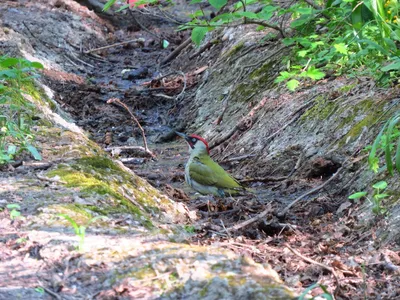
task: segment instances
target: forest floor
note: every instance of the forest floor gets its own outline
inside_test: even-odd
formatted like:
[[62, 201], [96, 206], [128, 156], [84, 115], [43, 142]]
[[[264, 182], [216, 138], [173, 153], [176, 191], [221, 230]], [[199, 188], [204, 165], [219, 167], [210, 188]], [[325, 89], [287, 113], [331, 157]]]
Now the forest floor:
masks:
[[[179, 127], [182, 107], [192, 98], [201, 82], [203, 66], [192, 65], [185, 76], [167, 66], [160, 68], [160, 63], [170, 52], [169, 48], [175, 48], [189, 38], [187, 33], [176, 32], [174, 25], [164, 20], [153, 22], [146, 21], [146, 17], [135, 14], [141, 25], [137, 24], [129, 14], [119, 18], [124, 20], [114, 24], [115, 28], [109, 32], [109, 44], [137, 39], [144, 40], [97, 51], [95, 56], [82, 56], [84, 63], [74, 60], [79, 67], [69, 65], [68, 71], [43, 74], [44, 82], [55, 91], [55, 98], [62, 109], [71, 115], [78, 125], [90, 134], [91, 139], [106, 149], [113, 148], [115, 158], [120, 159], [137, 174], [145, 178], [154, 186], [176, 201], [182, 202], [197, 213], [198, 220], [185, 225], [192, 234], [186, 238], [187, 243], [198, 245], [209, 245], [229, 249], [241, 255], [252, 257], [256, 262], [270, 264], [278, 273], [287, 286], [299, 293], [317, 282], [336, 294], [336, 299], [398, 299], [400, 295], [400, 247], [395, 245], [381, 246], [373, 231], [383, 220], [375, 220], [370, 228], [357, 228], [352, 212], [356, 207], [349, 202], [338, 198], [339, 210], [331, 211], [332, 198], [315, 197], [294, 208], [284, 218], [277, 218], [277, 213], [302, 193], [282, 193], [288, 180], [292, 180], [291, 189], [297, 185], [315, 187], [323, 183], [322, 179], [312, 181], [294, 176], [281, 182], [258, 182], [251, 185], [258, 197], [247, 196], [236, 198], [216, 199], [198, 196], [184, 184], [184, 165], [188, 156], [186, 143], [170, 134], [173, 129]], [[17, 271], [23, 273], [25, 281], [35, 280], [39, 262], [41, 244], [56, 232], [34, 238], [35, 232], [19, 234], [18, 225], [8, 219], [8, 211], [4, 210], [1, 218], [2, 228], [7, 234], [0, 237], [0, 260], [3, 264], [1, 276], [12, 276]], [[78, 254], [58, 262], [57, 258], [65, 248], [58, 252], [46, 253], [46, 258], [55, 262], [54, 277], [59, 277], [60, 270], [70, 269], [70, 278], [53, 279], [63, 282], [63, 289], [72, 295], [77, 288], [84, 295], [84, 287], [73, 283], [94, 275], [104, 266], [96, 265], [80, 267]], [[126, 151], [119, 147], [142, 145], [141, 133], [125, 109], [119, 106], [106, 103], [108, 99], [118, 97], [130, 107], [142, 125], [147, 137], [150, 149], [157, 157], [156, 161], [134, 150]], [[0, 189], [0, 201], [6, 202], [19, 175], [13, 169], [3, 173]], [[9, 6], [2, 9], [26, 12], [30, 9], [9, 2]], [[35, 35], [35, 29], [31, 28], [31, 35], [25, 30], [26, 38], [37, 43], [42, 43]], [[160, 46], [163, 39], [168, 40], [170, 44], [166, 50]], [[50, 45], [58, 44], [57, 38], [44, 41]], [[321, 288], [317, 287], [310, 294], [322, 294]], [[29, 244], [20, 242], [29, 235]], [[95, 244], [98, 237], [89, 238]], [[247, 220], [254, 220], [248, 224], [243, 224]], [[66, 55], [65, 64], [70, 64]], [[38, 291], [37, 299], [42, 297]]]

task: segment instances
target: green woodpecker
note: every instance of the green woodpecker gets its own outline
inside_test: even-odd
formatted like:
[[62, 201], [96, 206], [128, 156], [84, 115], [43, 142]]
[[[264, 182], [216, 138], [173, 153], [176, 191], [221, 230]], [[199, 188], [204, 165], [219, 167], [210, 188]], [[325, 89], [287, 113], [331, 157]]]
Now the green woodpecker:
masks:
[[216, 196], [223, 197], [226, 195], [234, 195], [239, 191], [244, 189], [236, 179], [235, 179], [223, 169], [220, 165], [213, 161], [209, 155], [209, 149], [207, 141], [199, 136], [193, 134], [191, 135], [187, 135], [176, 131], [176, 134], [185, 139], [189, 146], [190, 156], [185, 168], [185, 179], [189, 186], [198, 192], [205, 195], [212, 194]]

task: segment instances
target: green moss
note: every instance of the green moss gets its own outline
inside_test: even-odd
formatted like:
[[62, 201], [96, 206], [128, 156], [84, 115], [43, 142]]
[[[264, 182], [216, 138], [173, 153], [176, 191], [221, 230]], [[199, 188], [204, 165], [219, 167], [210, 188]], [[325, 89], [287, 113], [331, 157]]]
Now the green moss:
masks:
[[[347, 107], [341, 108], [341, 111], [351, 112], [347, 117], [343, 119], [341, 123], [338, 125], [337, 129], [341, 129], [350, 124], [352, 124], [349, 131], [339, 142], [339, 146], [342, 146], [346, 143], [358, 137], [361, 133], [364, 127], [368, 128], [372, 125], [376, 123], [377, 119], [381, 116], [384, 103], [380, 103], [380, 104], [375, 101], [370, 99], [365, 100], [360, 102], [356, 105], [351, 107]], [[353, 124], [354, 118], [364, 115], [366, 116], [363, 119], [355, 124]]]
[[211, 285], [211, 280], [199, 291], [199, 295], [202, 297], [205, 297], [207, 294], [210, 283]]
[[234, 46], [225, 53], [227, 54], [222, 54], [228, 57], [234, 56], [237, 53], [244, 47], [244, 41], [239, 42], [237, 45]]
[[54, 210], [56, 213], [65, 214], [69, 216], [80, 225], [85, 224], [91, 219], [92, 219], [92, 215], [87, 211], [83, 205], [77, 204], [55, 204], [57, 205], [53, 205], [49, 206], [49, 209]]
[[32, 80], [27, 80], [29, 81], [24, 81], [22, 88], [21, 88], [25, 93], [30, 95], [37, 103], [42, 105], [45, 104], [49, 105], [50, 109], [53, 111], [57, 110], [56, 109], [56, 104], [48, 97], [43, 89], [37, 86], [37, 84]]
[[271, 61], [266, 63], [259, 68], [255, 70], [248, 75], [250, 80], [243, 82], [236, 87], [232, 94], [234, 98], [235, 98], [239, 101], [247, 101], [251, 99], [257, 92], [266, 90], [271, 88], [275, 85], [274, 80], [273, 68], [272, 67], [275, 63], [275, 61]]
[[339, 87], [339, 91], [341, 94], [346, 93], [347, 93], [357, 86], [357, 85], [355, 82], [354, 84], [346, 85], [340, 88]]
[[315, 99], [315, 105], [313, 106], [309, 109], [301, 116], [300, 120], [304, 121], [312, 119], [313, 120], [317, 119], [318, 120], [325, 120], [327, 119], [337, 110], [338, 106], [334, 101], [330, 101], [325, 98], [323, 97], [325, 96], [320, 96]]
[[[128, 190], [135, 190], [134, 195], [140, 195], [135, 198], [139, 203], [144, 202], [155, 204], [144, 196], [143, 192], [138, 190], [131, 182], [132, 177], [123, 170], [108, 158], [104, 157], [87, 157], [79, 159], [71, 166], [63, 165], [59, 165], [58, 168], [47, 173], [49, 177], [59, 176], [62, 180], [66, 182], [68, 187], [75, 187], [80, 189], [80, 192], [89, 196], [94, 193], [105, 196], [109, 196], [108, 199], [110, 205], [106, 208], [89, 208], [93, 211], [96, 211], [104, 215], [115, 212], [128, 212], [134, 214], [143, 225], [149, 228], [153, 227], [151, 221], [142, 214], [141, 210], [125, 197], [123, 188], [121, 192], [121, 185], [124, 184]], [[148, 209], [157, 210], [154, 206]]]

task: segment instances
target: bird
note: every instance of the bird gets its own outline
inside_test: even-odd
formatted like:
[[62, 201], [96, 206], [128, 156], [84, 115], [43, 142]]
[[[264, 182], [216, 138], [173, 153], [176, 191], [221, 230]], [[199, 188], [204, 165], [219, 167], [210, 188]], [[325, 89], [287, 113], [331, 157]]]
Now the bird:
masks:
[[207, 141], [203, 138], [195, 134], [187, 135], [180, 132], [176, 132], [177, 135], [185, 139], [189, 147], [190, 156], [185, 167], [185, 180], [189, 186], [201, 194], [206, 195], [213, 195], [219, 197], [223, 197], [237, 194], [244, 189], [239, 182], [228, 173], [217, 163], [210, 157], [209, 147]]

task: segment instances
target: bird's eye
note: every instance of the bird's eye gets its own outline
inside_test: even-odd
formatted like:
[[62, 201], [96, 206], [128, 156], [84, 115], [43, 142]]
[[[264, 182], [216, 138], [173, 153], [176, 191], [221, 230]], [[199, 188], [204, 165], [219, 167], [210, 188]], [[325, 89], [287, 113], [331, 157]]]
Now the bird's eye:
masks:
[[192, 138], [192, 142], [193, 144], [197, 142], [197, 139], [196, 138]]

